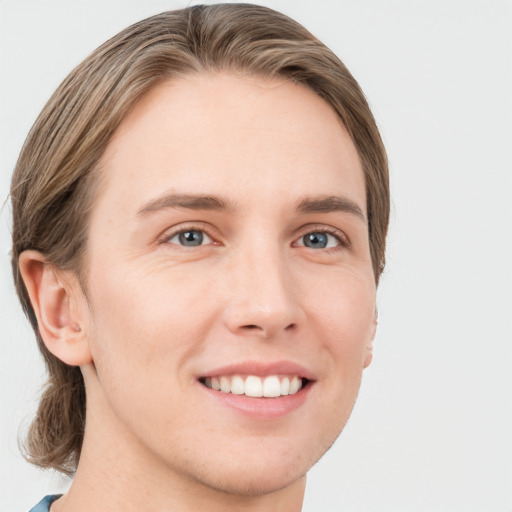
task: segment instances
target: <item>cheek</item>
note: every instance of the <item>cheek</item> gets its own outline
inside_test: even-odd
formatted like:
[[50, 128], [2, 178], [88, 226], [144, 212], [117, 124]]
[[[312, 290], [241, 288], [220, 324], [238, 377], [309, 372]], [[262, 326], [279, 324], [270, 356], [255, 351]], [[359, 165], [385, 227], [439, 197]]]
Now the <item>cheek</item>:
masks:
[[320, 399], [323, 404], [322, 408], [322, 424], [331, 426], [331, 435], [337, 436], [345, 424], [352, 410], [358, 394], [365, 360], [372, 333], [375, 307], [375, 288], [371, 271], [368, 279], [362, 274], [339, 272], [326, 281], [322, 293], [310, 293], [309, 312], [309, 323], [316, 326], [324, 371], [321, 376], [322, 392]]
[[[317, 347], [321, 347], [322, 372], [318, 384], [319, 393], [316, 397], [319, 402], [319, 414], [314, 420], [324, 426], [319, 436], [323, 439], [322, 445], [326, 450], [340, 433], [348, 420], [355, 403], [359, 391], [367, 348], [371, 336], [375, 305], [375, 289], [371, 280], [361, 279], [353, 275], [344, 274], [330, 280], [330, 284], [324, 292], [310, 295], [311, 301], [309, 308], [309, 323], [317, 327]], [[312, 424], [311, 431], [318, 427]]]
[[173, 275], [172, 285], [163, 275], [126, 272], [130, 279], [123, 279], [119, 269], [107, 275], [100, 275], [96, 291], [91, 290], [92, 313], [94, 329], [91, 344], [92, 354], [103, 396], [118, 419], [131, 430], [144, 437], [154, 430], [161, 433], [165, 425], [178, 425], [184, 418], [173, 416], [172, 411], [185, 410], [183, 399], [190, 385], [187, 379], [190, 373], [183, 370], [187, 367], [187, 362], [194, 359], [194, 353], [200, 350], [208, 332], [211, 304], [204, 299], [210, 299], [202, 287], [196, 287], [193, 279], [178, 279]]
[[96, 286], [91, 285], [91, 301], [95, 335], [92, 341], [92, 351], [97, 370], [121, 382], [138, 378], [150, 382], [160, 375], [168, 375], [195, 351], [200, 349], [196, 341], [206, 338], [202, 334], [207, 332], [215, 305], [210, 294], [205, 294], [202, 282], [191, 273], [181, 276], [176, 272], [146, 272], [140, 268], [123, 268], [118, 267], [109, 273], [94, 273]]
[[303, 295], [308, 297], [308, 302], [304, 307], [319, 329], [324, 332], [329, 350], [338, 357], [348, 356], [363, 353], [371, 336], [372, 329], [375, 312], [375, 287], [371, 273], [359, 274], [343, 271], [332, 273], [324, 279], [323, 286], [319, 285], [308, 292], [304, 290]]

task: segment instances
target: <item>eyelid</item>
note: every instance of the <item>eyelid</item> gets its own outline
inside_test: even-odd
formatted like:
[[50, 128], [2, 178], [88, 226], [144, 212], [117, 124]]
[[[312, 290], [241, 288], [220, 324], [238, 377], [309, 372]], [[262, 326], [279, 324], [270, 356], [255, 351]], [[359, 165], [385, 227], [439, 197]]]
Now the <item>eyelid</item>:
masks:
[[[172, 245], [176, 245], [182, 247], [200, 247], [206, 245], [210, 245], [213, 241], [211, 237], [203, 230], [189, 229], [185, 229], [187, 230], [179, 231], [167, 239], [167, 243]], [[190, 232], [196, 232], [201, 233], [202, 237], [201, 242], [197, 245], [192, 245], [188, 246], [184, 244], [177, 242], [172, 241], [184, 233], [188, 233]]]
[[[157, 242], [161, 244], [169, 243], [169, 240], [180, 233], [188, 231], [200, 231], [204, 233], [210, 238], [212, 242], [203, 245], [208, 245], [212, 243], [218, 245], [218, 237], [212, 233], [212, 229], [210, 225], [201, 221], [188, 221], [166, 229], [157, 239]], [[342, 231], [334, 227], [323, 224], [309, 224], [300, 228], [295, 237], [294, 245], [304, 236], [309, 233], [316, 232], [326, 233], [335, 237], [339, 242], [339, 247], [343, 247], [347, 248], [352, 245], [347, 235]], [[177, 244], [169, 244], [172, 245], [179, 245]]]
[[[334, 227], [322, 224], [309, 224], [302, 227], [299, 231], [299, 236], [295, 240], [294, 245], [306, 235], [306, 234], [316, 232], [324, 233], [329, 234], [335, 237], [339, 242], [339, 247], [347, 248], [351, 246], [350, 240], [346, 234], [342, 231]], [[306, 245], [300, 245], [301, 248]], [[329, 249], [322, 249], [328, 251]], [[332, 249], [337, 249], [335, 248], [329, 248]]]
[[218, 244], [217, 237], [212, 234], [212, 230], [210, 226], [206, 223], [199, 221], [197, 222], [191, 221], [189, 222], [185, 222], [167, 229], [160, 235], [159, 235], [157, 240], [159, 244], [166, 244], [180, 246], [179, 244], [170, 243], [169, 240], [183, 232], [192, 231], [199, 231], [204, 233], [211, 241], [211, 242], [202, 245]]

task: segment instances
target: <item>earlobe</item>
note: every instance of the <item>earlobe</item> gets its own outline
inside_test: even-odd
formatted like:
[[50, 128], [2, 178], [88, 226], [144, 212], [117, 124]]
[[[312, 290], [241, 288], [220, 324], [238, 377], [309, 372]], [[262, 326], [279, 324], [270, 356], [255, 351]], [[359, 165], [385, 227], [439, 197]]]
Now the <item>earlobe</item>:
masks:
[[65, 363], [74, 366], [80, 366], [92, 361], [91, 355], [84, 326], [84, 308], [78, 301], [77, 295], [82, 293], [75, 275], [69, 271], [62, 271], [49, 264], [39, 251], [27, 250], [22, 253], [19, 260], [20, 272], [37, 319], [40, 334], [46, 346], [50, 352]]
[[365, 360], [364, 358], [363, 368], [367, 368], [370, 364], [373, 358], [373, 344], [375, 337], [378, 324], [378, 314], [376, 309], [372, 323], [370, 329], [369, 335], [369, 339], [366, 347]]

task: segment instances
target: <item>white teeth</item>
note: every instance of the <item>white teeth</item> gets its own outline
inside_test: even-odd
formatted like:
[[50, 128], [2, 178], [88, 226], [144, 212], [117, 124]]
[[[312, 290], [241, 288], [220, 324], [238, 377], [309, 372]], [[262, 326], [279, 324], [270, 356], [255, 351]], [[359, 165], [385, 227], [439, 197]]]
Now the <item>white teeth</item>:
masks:
[[229, 393], [231, 389], [230, 382], [228, 378], [223, 376], [220, 379], [220, 389], [222, 392]]
[[260, 378], [255, 376], [248, 376], [245, 382], [245, 395], [252, 397], [259, 397], [263, 396], [263, 387], [262, 382]]
[[289, 394], [290, 386], [290, 381], [288, 377], [285, 377], [281, 382], [281, 395], [287, 395]]
[[235, 376], [232, 378], [231, 385], [231, 393], [240, 395], [244, 394], [245, 390], [245, 387], [243, 379], [239, 376]]
[[279, 378], [276, 376], [270, 376], [265, 378], [263, 382], [263, 396], [268, 397], [277, 397], [281, 395], [281, 389]]
[[302, 384], [300, 379], [298, 377], [294, 376], [290, 383], [289, 395], [290, 394], [294, 394], [302, 387], [301, 384]]
[[295, 394], [302, 388], [302, 379], [297, 376], [287, 377], [289, 376], [281, 377], [273, 375], [262, 378], [257, 376], [248, 375], [245, 379], [239, 375], [234, 376], [206, 377], [204, 380], [204, 385], [217, 391], [239, 395], [245, 395], [251, 397], [265, 397], [272, 398]]
[[211, 379], [211, 385], [213, 389], [219, 391], [220, 389], [220, 382], [218, 378], [214, 377], [212, 378]]

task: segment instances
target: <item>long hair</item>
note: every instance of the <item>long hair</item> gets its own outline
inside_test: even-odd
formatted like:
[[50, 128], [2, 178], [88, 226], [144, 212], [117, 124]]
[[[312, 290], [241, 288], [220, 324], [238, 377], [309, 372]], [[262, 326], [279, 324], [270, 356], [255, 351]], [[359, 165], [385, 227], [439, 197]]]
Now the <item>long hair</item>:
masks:
[[12, 182], [13, 228], [12, 264], [16, 288], [23, 307], [34, 328], [49, 376], [39, 407], [26, 441], [26, 457], [34, 464], [73, 474], [79, 460], [85, 425], [85, 390], [80, 368], [66, 365], [47, 350], [39, 333], [36, 319], [20, 274], [18, 259], [23, 250], [34, 249], [44, 254], [48, 262], [59, 268], [73, 270], [80, 277], [85, 275], [86, 267], [88, 221], [99, 184], [99, 161], [115, 131], [127, 113], [144, 94], [159, 83], [188, 74], [226, 70], [250, 76], [283, 77], [310, 89], [332, 106], [348, 131], [360, 157], [365, 178], [370, 251], [376, 283], [384, 267], [385, 242], [389, 218], [389, 195], [387, 158], [374, 118], [359, 86], [342, 62], [324, 45], [299, 24], [286, 16], [268, 8], [246, 4], [221, 4], [210, 6], [195, 6], [181, 10], [165, 12], [134, 24], [107, 41], [69, 74], [47, 103], [29, 133], [18, 160]]

